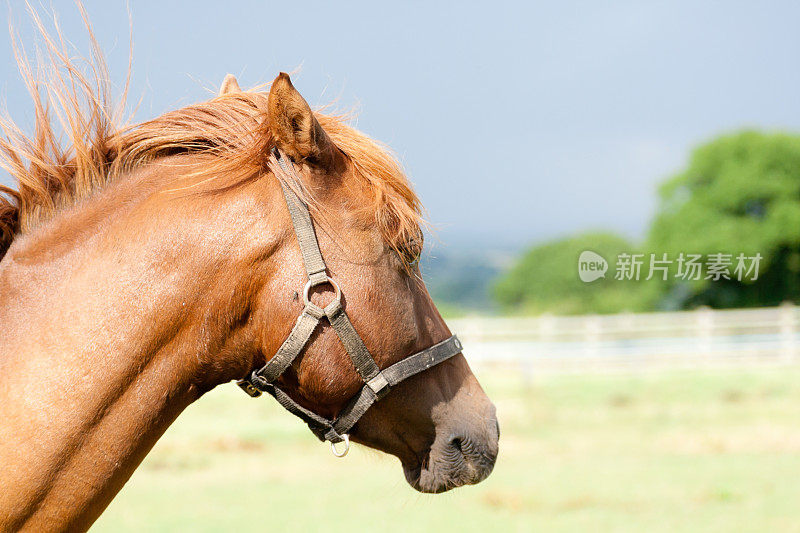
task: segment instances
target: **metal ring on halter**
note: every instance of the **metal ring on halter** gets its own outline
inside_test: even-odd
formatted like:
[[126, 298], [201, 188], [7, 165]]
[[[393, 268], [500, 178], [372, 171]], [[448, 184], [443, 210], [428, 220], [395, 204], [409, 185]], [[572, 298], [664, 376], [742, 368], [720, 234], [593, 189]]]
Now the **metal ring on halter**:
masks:
[[337, 282], [331, 278], [327, 277], [326, 281], [321, 283], [312, 283], [312, 280], [308, 279], [310, 280], [305, 284], [303, 291], [304, 304], [307, 305], [311, 304], [310, 297], [310, 292], [311, 288], [326, 284], [326, 283], [332, 286], [335, 292], [334, 302], [339, 303], [341, 302], [341, 290]]
[[342, 435], [345, 446], [342, 452], [339, 452], [336, 447], [336, 443], [332, 442], [330, 444], [333, 455], [339, 458], [346, 456], [350, 449], [350, 445], [349, 434]]

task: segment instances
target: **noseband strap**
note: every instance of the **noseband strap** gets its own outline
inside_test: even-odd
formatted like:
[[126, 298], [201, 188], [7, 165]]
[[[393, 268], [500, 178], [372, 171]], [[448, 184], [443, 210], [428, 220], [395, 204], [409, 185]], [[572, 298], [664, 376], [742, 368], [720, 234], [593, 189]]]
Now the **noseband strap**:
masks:
[[[463, 348], [455, 335], [426, 349], [411, 355], [381, 371], [349, 319], [342, 305], [339, 285], [325, 273], [327, 269], [321, 253], [308, 207], [276, 172], [290, 214], [301, 252], [308, 279], [303, 291], [304, 308], [291, 332], [273, 357], [262, 367], [254, 371], [246, 378], [238, 381], [238, 385], [250, 396], [256, 397], [266, 392], [276, 398], [283, 407], [303, 420], [320, 440], [336, 443], [344, 441], [347, 434], [373, 403], [384, 397], [392, 387], [409, 377], [424, 371], [458, 354]], [[354, 367], [364, 382], [364, 386], [345, 406], [334, 420], [329, 420], [300, 405], [274, 384], [298, 357], [308, 343], [312, 333], [324, 318], [330, 323], [349, 355]], [[308, 294], [312, 288], [328, 284], [335, 290], [334, 301], [322, 308], [312, 303]], [[269, 161], [275, 170], [275, 164], [289, 177], [298, 180], [291, 162], [275, 148]]]

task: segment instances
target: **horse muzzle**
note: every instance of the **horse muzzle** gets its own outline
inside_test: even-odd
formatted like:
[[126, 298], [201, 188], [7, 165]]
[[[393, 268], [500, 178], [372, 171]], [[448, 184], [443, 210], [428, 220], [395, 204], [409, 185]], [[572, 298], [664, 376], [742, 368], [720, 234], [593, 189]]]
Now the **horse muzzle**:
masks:
[[450, 424], [438, 431], [436, 437], [427, 454], [418, 464], [404, 466], [405, 477], [413, 488], [424, 493], [440, 493], [460, 486], [479, 483], [488, 477], [494, 467], [499, 447], [499, 424], [497, 420], [494, 406], [490, 404], [484, 417], [471, 417], [473, 423]]

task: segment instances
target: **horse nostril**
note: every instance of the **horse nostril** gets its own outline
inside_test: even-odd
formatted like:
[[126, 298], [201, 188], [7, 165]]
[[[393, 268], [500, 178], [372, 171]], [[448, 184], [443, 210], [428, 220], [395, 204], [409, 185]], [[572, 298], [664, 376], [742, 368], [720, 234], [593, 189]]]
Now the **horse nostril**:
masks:
[[[488, 442], [484, 443], [468, 433], [450, 434], [446, 442], [446, 447], [443, 451], [442, 459], [446, 461], [449, 474], [449, 482], [457, 486], [476, 483], [487, 477], [493, 468], [496, 455]], [[488, 430], [491, 431], [491, 425]]]
[[497, 437], [499, 440], [500, 434], [500, 430], [499, 421], [497, 420], [495, 420], [496, 424], [496, 429]]

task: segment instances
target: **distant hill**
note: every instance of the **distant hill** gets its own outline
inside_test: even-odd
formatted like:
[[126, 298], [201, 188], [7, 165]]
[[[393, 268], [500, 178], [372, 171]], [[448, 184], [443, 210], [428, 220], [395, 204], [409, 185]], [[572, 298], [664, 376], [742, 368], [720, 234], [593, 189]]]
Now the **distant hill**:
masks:
[[516, 255], [516, 250], [450, 246], [432, 246], [425, 251], [421, 260], [421, 268], [425, 282], [440, 311], [443, 315], [488, 314], [495, 313], [498, 309], [492, 298], [491, 287], [495, 280], [510, 267]]

